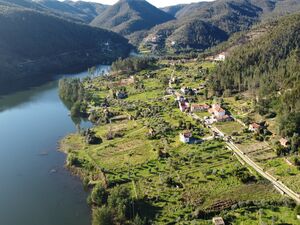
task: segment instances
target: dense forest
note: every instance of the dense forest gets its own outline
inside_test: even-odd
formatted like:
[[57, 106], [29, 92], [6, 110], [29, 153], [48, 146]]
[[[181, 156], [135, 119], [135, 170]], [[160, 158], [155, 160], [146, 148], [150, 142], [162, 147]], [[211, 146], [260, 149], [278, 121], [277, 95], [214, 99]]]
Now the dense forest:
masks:
[[98, 64], [110, 63], [120, 57], [125, 57], [129, 54], [131, 47], [126, 39], [115, 33], [86, 25], [71, 22], [52, 15], [18, 7], [5, 5], [0, 2], [0, 27], [1, 31], [0, 42], [0, 81], [3, 87], [6, 86], [14, 87], [16, 81], [28, 77], [48, 77], [46, 76], [53, 73], [70, 72], [77, 71]]
[[277, 113], [279, 122], [279, 131], [282, 136], [291, 136], [295, 133], [300, 134], [300, 62], [300, 38], [300, 14], [296, 14], [285, 18], [278, 21], [268, 33], [257, 39], [240, 47], [232, 52], [230, 57], [224, 63], [219, 66], [214, 74], [211, 78], [212, 88], [217, 95], [229, 95], [246, 91], [252, 94], [256, 98], [257, 110], [262, 115], [266, 115], [271, 112]]
[[144, 69], [148, 68], [154, 65], [157, 60], [153, 58], [143, 57], [131, 57], [129, 58], [123, 59], [119, 59], [112, 64], [112, 71], [115, 72], [124, 72], [129, 74], [140, 71]]
[[30, 0], [0, 0], [0, 4], [10, 6], [15, 6], [39, 11], [40, 12], [47, 13], [61, 17], [62, 17], [71, 21], [76, 22], [88, 23], [92, 21], [96, 17], [102, 13], [108, 6], [97, 3], [91, 2], [76, 1], [76, 2], [68, 0], [67, 1], [51, 0], [38, 0], [34, 1]]

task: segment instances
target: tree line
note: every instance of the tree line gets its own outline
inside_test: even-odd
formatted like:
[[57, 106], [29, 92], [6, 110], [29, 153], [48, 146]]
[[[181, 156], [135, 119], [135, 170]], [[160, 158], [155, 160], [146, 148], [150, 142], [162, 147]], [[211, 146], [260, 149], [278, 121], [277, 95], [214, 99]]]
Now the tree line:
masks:
[[277, 115], [279, 133], [284, 137], [292, 137], [295, 133], [300, 134], [300, 63], [300, 43], [299, 39], [300, 35], [300, 14], [289, 16], [275, 23], [268, 33], [268, 34], [261, 37], [236, 49], [226, 61], [218, 66], [215, 72], [210, 78], [212, 91], [217, 95], [229, 96], [246, 91], [251, 93], [255, 98], [256, 109], [262, 116]]

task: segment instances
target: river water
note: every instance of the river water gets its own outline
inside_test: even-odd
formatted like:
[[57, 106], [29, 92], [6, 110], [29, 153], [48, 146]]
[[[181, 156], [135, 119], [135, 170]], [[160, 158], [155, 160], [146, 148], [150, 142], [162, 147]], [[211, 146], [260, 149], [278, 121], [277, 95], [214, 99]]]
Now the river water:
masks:
[[[82, 185], [79, 179], [73, 176], [64, 167], [65, 155], [57, 150], [57, 143], [61, 138], [69, 133], [76, 131], [76, 126], [72, 120], [68, 115], [69, 111], [61, 101], [58, 96], [58, 80], [62, 77], [57, 75], [57, 79], [48, 82], [37, 87], [31, 87], [18, 92], [0, 97], [0, 225], [91, 225], [90, 210], [86, 202], [87, 194], [83, 189]], [[82, 77], [87, 76], [87, 72], [67, 76], [71, 76]], [[89, 122], [82, 122], [81, 126], [85, 127], [90, 126]], [[110, 68], [107, 66], [102, 66], [98, 68], [105, 71]]]

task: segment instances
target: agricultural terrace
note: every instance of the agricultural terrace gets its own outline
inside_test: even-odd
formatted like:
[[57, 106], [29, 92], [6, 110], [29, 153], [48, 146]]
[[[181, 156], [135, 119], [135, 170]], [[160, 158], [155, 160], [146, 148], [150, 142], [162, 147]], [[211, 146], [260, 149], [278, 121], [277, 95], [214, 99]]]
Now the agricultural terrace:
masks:
[[[170, 76], [178, 77], [180, 81], [176, 85], [177, 90], [183, 85], [196, 88], [205, 81], [209, 71], [213, 68], [213, 64], [193, 62], [171, 66], [166, 62], [158, 63], [150, 70], [144, 70], [130, 74], [114, 74], [107, 76], [84, 80], [84, 87], [91, 96], [87, 109], [90, 113], [90, 119], [96, 123], [93, 131], [97, 137], [101, 138], [101, 143], [92, 145], [86, 142], [86, 137], [80, 133], [70, 135], [61, 141], [61, 147], [68, 155], [67, 165], [75, 172], [81, 175], [86, 185], [91, 187], [99, 185], [106, 187], [109, 192], [119, 186], [123, 186], [131, 190], [131, 196], [135, 203], [134, 212], [142, 218], [146, 218], [154, 224], [211, 224], [211, 218], [216, 215], [222, 216], [225, 220], [234, 224], [240, 224], [241, 219], [249, 225], [255, 220], [257, 211], [262, 210], [264, 220], [274, 215], [275, 221], [280, 221], [282, 210], [286, 217], [291, 216], [290, 221], [295, 222], [293, 209], [289, 208], [290, 202], [283, 197], [267, 182], [259, 177], [252, 171], [240, 163], [232, 153], [225, 147], [224, 143], [218, 140], [205, 141], [200, 144], [184, 144], [179, 141], [179, 133], [189, 129], [195, 137], [199, 139], [212, 135], [209, 130], [186, 114], [179, 111], [173, 95], [166, 93], [169, 83]], [[222, 123], [216, 125], [229, 134], [233, 128], [238, 132], [242, 132], [242, 128], [233, 122], [226, 125]], [[205, 98], [204, 90], [195, 96], [191, 96], [194, 102], [211, 101]], [[116, 90], [126, 91], [127, 97], [123, 99], [118, 99], [113, 97]], [[94, 216], [96, 219], [97, 209], [98, 205], [94, 205]], [[251, 213], [247, 214], [242, 211], [246, 209], [251, 209]], [[279, 210], [271, 211], [271, 205]]]

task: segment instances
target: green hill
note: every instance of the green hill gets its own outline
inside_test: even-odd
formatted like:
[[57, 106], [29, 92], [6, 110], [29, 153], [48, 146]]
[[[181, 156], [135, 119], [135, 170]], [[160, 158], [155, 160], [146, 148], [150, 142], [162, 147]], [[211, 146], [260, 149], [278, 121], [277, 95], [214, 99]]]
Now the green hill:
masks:
[[240, 46], [233, 51], [225, 62], [219, 66], [214, 76], [211, 77], [213, 91], [219, 95], [230, 95], [243, 92], [249, 92], [256, 99], [257, 109], [261, 115], [266, 115], [271, 112], [276, 112], [279, 116], [279, 125], [280, 131], [283, 136], [290, 136], [294, 133], [300, 134], [300, 76], [300, 53], [299, 49], [300, 45], [300, 14], [296, 14], [272, 23], [271, 28], [260, 37]]
[[0, 4], [0, 28], [1, 32], [0, 39], [0, 84], [10, 83], [29, 76], [45, 76], [52, 73], [63, 72], [81, 69], [97, 64], [110, 62], [119, 57], [123, 57], [127, 56], [131, 48], [126, 39], [112, 32], [96, 28], [81, 24], [70, 22], [54, 16], [32, 10], [22, 8], [6, 6]]
[[91, 25], [98, 27], [110, 29], [123, 35], [128, 35], [138, 31], [145, 30], [149, 29], [156, 25], [161, 24], [175, 18], [150, 4], [144, 0], [121, 0], [118, 2], [104, 11], [104, 12], [92, 21]]

